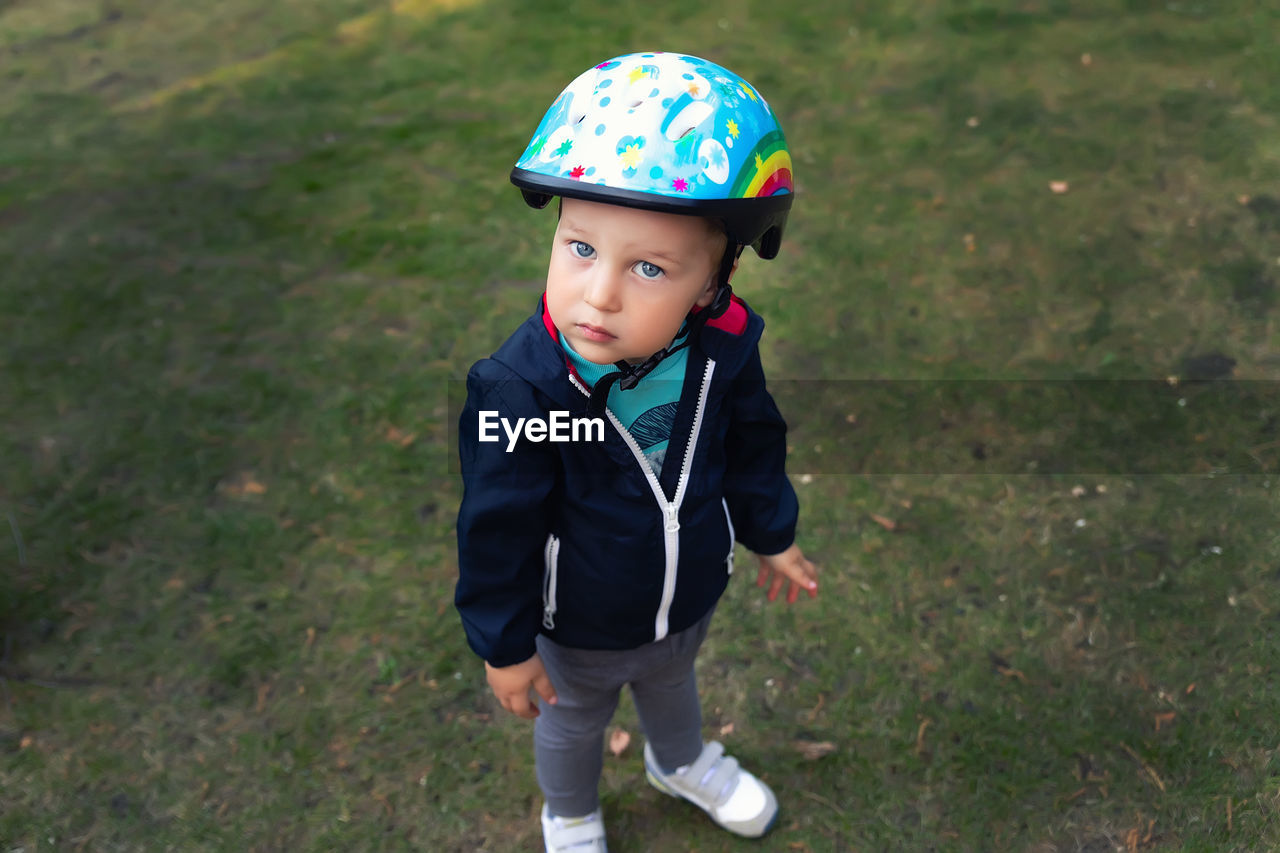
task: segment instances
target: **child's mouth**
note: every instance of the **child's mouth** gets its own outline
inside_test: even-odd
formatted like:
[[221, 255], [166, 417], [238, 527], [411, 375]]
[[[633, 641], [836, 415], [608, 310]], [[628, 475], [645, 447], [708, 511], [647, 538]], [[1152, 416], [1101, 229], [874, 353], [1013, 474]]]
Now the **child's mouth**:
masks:
[[616, 336], [601, 328], [585, 324], [579, 323], [577, 327], [582, 336], [588, 340], [595, 342], [605, 342], [613, 340]]

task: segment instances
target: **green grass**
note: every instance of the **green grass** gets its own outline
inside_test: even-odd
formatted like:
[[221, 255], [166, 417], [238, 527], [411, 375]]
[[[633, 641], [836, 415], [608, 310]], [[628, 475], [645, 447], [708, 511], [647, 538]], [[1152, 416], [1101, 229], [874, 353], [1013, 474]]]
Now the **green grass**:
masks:
[[[1279, 9], [1267, 2], [824, 3], [790, 9], [744, 0], [708, 7], [478, 2], [13, 0], [0, 5], [0, 530], [0, 837], [4, 850], [523, 850], [539, 843], [529, 727], [496, 708], [451, 607], [458, 484], [450, 444], [450, 385], [526, 316], [540, 292], [551, 219], [525, 209], [505, 176], [553, 95], [578, 71], [617, 52], [658, 47], [699, 53], [745, 73], [781, 113], [796, 160], [797, 205], [778, 261], [744, 263], [736, 287], [767, 317], [766, 363], [789, 418], [805, 548], [823, 567], [822, 597], [787, 609], [764, 603], [745, 554], [700, 661], [708, 729], [774, 785], [786, 811], [765, 845], [735, 841], [642, 785], [636, 750], [607, 760], [602, 790], [613, 850], [1259, 850], [1280, 847], [1279, 541], [1276, 537], [1276, 287], [1280, 277]], [[1243, 391], [1186, 383], [1227, 356]], [[1077, 406], [1058, 415], [1059, 397], [1000, 395], [1048, 378]], [[829, 755], [805, 758], [806, 743], [831, 743]], [[618, 724], [637, 730], [625, 702]]]

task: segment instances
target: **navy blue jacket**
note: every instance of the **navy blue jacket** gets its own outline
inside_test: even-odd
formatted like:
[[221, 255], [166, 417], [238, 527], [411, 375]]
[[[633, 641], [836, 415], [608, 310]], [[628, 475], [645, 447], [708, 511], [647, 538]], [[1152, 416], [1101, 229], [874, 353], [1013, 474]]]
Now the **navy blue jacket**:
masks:
[[489, 358], [474, 364], [467, 378], [468, 399], [460, 417], [459, 448], [465, 490], [457, 522], [460, 576], [454, 597], [472, 650], [498, 668], [522, 662], [533, 656], [540, 631], [564, 646], [591, 649], [631, 649], [691, 626], [710, 610], [723, 592], [732, 569], [734, 538], [756, 553], [777, 554], [793, 544], [798, 508], [795, 493], [784, 471], [786, 425], [767, 390], [757, 347], [764, 321], [736, 297], [728, 313], [706, 325], [691, 352], [661, 477], [655, 476], [628, 431], [607, 412], [603, 442], [533, 442], [521, 437], [510, 452], [502, 428], [497, 442], [479, 442], [480, 412], [496, 412], [514, 425], [517, 418], [547, 418], [555, 410], [586, 418], [587, 390], [568, 365], [544, 304]]

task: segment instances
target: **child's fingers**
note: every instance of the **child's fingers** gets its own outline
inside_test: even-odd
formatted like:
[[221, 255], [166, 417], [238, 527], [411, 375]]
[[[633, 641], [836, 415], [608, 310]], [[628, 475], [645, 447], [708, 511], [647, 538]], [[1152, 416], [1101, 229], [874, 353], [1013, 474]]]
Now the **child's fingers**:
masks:
[[513, 714], [524, 719], [534, 719], [540, 714], [537, 704], [531, 698], [527, 691], [511, 694], [503, 704]]
[[757, 586], [763, 588], [768, 587], [767, 598], [771, 602], [777, 600], [784, 586], [787, 587], [786, 602], [791, 603], [797, 602], [801, 588], [807, 591], [811, 599], [817, 596], [817, 571], [813, 563], [801, 556], [795, 559], [762, 558], [757, 579]]
[[807, 582], [804, 586], [808, 592], [810, 598], [816, 598], [818, 589], [817, 576], [817, 567], [810, 561], [806, 559], [803, 562]]
[[558, 700], [556, 692], [550, 680], [545, 674], [535, 679], [533, 683], [533, 687], [536, 692], [543, 700], [552, 705], [556, 704]]
[[795, 562], [786, 564], [783, 569], [788, 578], [797, 585], [809, 591], [811, 595], [816, 593], [817, 579], [816, 570], [813, 564], [805, 558]]
[[781, 572], [775, 572], [767, 597], [768, 601], [772, 602], [776, 600], [782, 588], [787, 580], [786, 576]]

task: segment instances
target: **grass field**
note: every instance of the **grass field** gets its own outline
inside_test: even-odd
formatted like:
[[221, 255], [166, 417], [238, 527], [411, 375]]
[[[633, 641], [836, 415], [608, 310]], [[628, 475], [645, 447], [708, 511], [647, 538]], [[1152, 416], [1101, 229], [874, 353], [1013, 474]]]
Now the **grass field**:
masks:
[[[1280, 848], [1280, 542], [1276, 536], [1280, 344], [1280, 7], [1270, 0], [1066, 0], [676, 4], [517, 3], [510, 0], [186, 0], [0, 0], [0, 808], [0, 850], [540, 850], [529, 726], [496, 708], [451, 606], [458, 482], [450, 444], [450, 387], [530, 312], [540, 292], [552, 216], [527, 210], [505, 178], [552, 97], [580, 69], [630, 49], [688, 50], [743, 72], [781, 114], [795, 158], [798, 199], [778, 261], [744, 263], [736, 287], [766, 317], [765, 364], [790, 421], [804, 547], [823, 569], [821, 598], [789, 608], [768, 604], [746, 577], [733, 582], [700, 660], [708, 731], [774, 785], [785, 812], [767, 841], [739, 842], [643, 785], [637, 746], [607, 760], [602, 789], [613, 851], [1252, 851]], [[637, 731], [625, 701], [617, 725]]]

